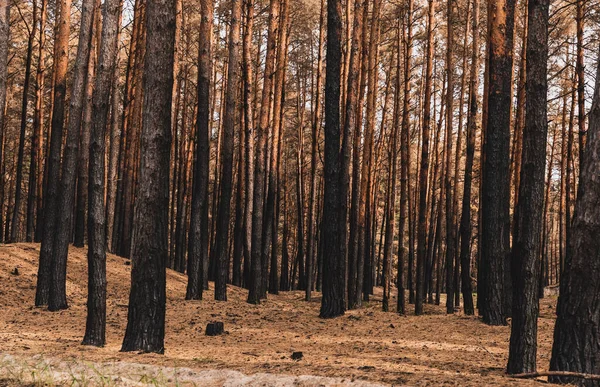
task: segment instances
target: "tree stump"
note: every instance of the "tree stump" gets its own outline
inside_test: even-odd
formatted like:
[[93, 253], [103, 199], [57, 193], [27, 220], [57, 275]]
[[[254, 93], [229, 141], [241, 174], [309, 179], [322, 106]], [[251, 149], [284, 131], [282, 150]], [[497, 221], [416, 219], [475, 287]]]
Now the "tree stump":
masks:
[[207, 336], [215, 336], [220, 335], [224, 333], [224, 326], [223, 322], [212, 322], [207, 324], [205, 334]]

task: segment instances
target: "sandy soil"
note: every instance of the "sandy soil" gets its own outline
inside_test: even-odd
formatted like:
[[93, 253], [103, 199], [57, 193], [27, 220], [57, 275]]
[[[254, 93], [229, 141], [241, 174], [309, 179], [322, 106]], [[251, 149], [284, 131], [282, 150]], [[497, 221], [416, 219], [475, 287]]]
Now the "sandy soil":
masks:
[[[233, 287], [228, 288], [229, 302], [213, 302], [211, 292], [206, 292], [204, 301], [184, 301], [186, 277], [169, 270], [167, 278], [167, 317], [166, 350], [164, 355], [126, 353], [119, 352], [126, 323], [130, 267], [123, 258], [108, 256], [108, 296], [107, 345], [103, 349], [80, 346], [85, 327], [85, 309], [87, 273], [84, 249], [70, 248], [67, 289], [70, 305], [69, 310], [53, 313], [33, 306], [39, 244], [0, 245], [0, 359], [11, 362], [32, 359], [47, 359], [51, 362], [90, 362], [101, 366], [119, 364], [126, 368], [143, 364], [160, 366], [162, 370], [186, 368], [186, 372], [201, 372], [205, 370], [225, 370], [238, 371], [244, 374], [309, 375], [338, 378], [337, 382], [315, 379], [305, 385], [345, 383], [363, 381], [392, 385], [442, 385], [471, 386], [536, 385], [540, 382], [511, 379], [504, 374], [510, 327], [486, 327], [478, 318], [457, 314], [447, 317], [442, 306], [426, 305], [424, 317], [406, 316], [381, 312], [381, 293], [379, 288], [371, 302], [360, 310], [347, 312], [345, 316], [331, 320], [318, 319], [319, 302], [317, 293], [314, 302], [304, 302], [302, 292], [290, 292], [275, 296], [258, 306], [245, 304], [246, 291]], [[540, 370], [547, 369], [550, 356], [556, 297], [548, 297], [542, 301], [539, 328], [538, 362]], [[209, 338], [203, 334], [206, 323], [215, 320], [224, 322], [227, 334]], [[295, 362], [289, 357], [293, 351], [303, 351], [304, 359]], [[255, 379], [253, 385], [271, 385], [275, 382]], [[288, 378], [291, 385], [301, 379]], [[12, 274], [17, 267], [19, 275]]]

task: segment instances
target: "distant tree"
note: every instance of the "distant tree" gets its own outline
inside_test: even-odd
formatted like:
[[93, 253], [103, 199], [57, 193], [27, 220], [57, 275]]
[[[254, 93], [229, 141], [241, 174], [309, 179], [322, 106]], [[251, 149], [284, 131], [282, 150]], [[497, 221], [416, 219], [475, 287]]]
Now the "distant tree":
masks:
[[28, 38], [25, 63], [25, 76], [23, 84], [21, 111], [20, 131], [16, 171], [16, 187], [11, 226], [10, 242], [19, 242], [19, 236], [23, 195], [22, 185], [23, 179], [23, 167], [25, 163], [24, 159], [26, 136], [28, 117], [29, 92], [31, 77], [31, 73], [33, 53], [33, 47], [36, 36], [38, 25], [38, 9], [37, 0], [33, 0], [32, 17], [31, 24], [27, 23], [28, 29]]
[[435, 11], [435, 0], [428, 0], [427, 27], [427, 45], [424, 98], [423, 108], [422, 139], [421, 157], [419, 171], [419, 190], [417, 231], [417, 258], [415, 308], [415, 314], [419, 315], [423, 313], [423, 303], [425, 296], [425, 288], [424, 284], [425, 274], [425, 262], [427, 258], [427, 195], [429, 163], [429, 142], [431, 119], [431, 97], [433, 66], [433, 34]]
[[132, 245], [132, 268], [127, 327], [121, 351], [164, 352], [165, 313], [166, 305], [166, 266], [168, 255], [168, 224], [169, 178], [171, 138], [171, 113], [175, 28], [175, 0], [156, 0], [147, 4], [146, 13], [146, 54], [144, 64], [144, 99], [142, 117], [142, 139], [140, 152], [139, 181], [134, 217], [134, 225]]

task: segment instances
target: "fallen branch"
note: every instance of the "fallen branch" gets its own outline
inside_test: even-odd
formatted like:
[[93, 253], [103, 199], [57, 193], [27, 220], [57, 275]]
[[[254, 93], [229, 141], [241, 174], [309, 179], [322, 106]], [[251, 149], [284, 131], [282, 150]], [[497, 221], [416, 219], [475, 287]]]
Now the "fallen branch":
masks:
[[540, 372], [521, 374], [510, 375], [511, 377], [521, 379], [529, 379], [541, 377], [553, 377], [551, 376], [578, 378], [588, 380], [600, 380], [600, 375], [596, 374], [590, 374], [573, 372], [563, 371], [548, 371], [544, 372]]

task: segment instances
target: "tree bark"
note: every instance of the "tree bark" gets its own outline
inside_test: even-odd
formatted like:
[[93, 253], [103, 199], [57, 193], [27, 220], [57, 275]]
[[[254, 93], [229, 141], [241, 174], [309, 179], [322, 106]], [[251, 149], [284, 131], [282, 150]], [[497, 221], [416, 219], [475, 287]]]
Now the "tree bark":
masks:
[[82, 12], [77, 53], [75, 62], [73, 82], [70, 100], [68, 126], [62, 165], [62, 170], [57, 203], [58, 208], [52, 256], [53, 260], [49, 302], [48, 306], [50, 311], [55, 311], [68, 308], [66, 293], [66, 277], [68, 246], [71, 240], [72, 223], [75, 193], [75, 189], [80, 133], [85, 92], [85, 80], [88, 67], [92, 34], [95, 0], [85, 0], [82, 4]]
[[144, 93], [141, 154], [132, 246], [132, 282], [129, 300], [128, 321], [121, 351], [136, 351], [164, 353], [164, 340], [166, 297], [166, 263], [168, 255], [168, 217], [170, 152], [171, 142], [171, 119], [175, 26], [175, 0], [156, 0], [147, 4], [147, 36], [146, 57], [144, 65]]
[[[99, 50], [98, 65], [92, 102], [92, 114], [94, 118], [91, 128], [89, 156], [88, 219], [88, 290], [86, 330], [83, 341], [84, 345], [104, 346], [105, 342], [106, 310], [106, 241], [107, 235], [104, 194], [105, 134], [108, 123], [110, 89], [113, 82], [116, 70], [118, 51], [121, 4], [120, 0], [108, 0], [104, 3], [103, 10], [101, 40]], [[113, 115], [118, 113], [113, 110]]]
[[60, 172], [60, 162], [63, 138], [66, 91], [66, 80], [68, 61], [68, 44], [70, 29], [70, 18], [71, 0], [61, 0], [56, 3], [56, 18], [54, 52], [54, 86], [53, 105], [51, 123], [51, 134], [49, 142], [49, 150], [45, 170], [47, 174], [46, 184], [44, 188], [44, 210], [42, 232], [42, 240], [39, 261], [35, 305], [42, 306], [49, 304], [51, 277], [52, 273], [55, 235], [57, 225], [58, 211], [57, 207]]
[[340, 195], [341, 170], [340, 149], [340, 92], [342, 13], [342, 7], [341, 0], [327, 0], [327, 36], [325, 94], [325, 136], [324, 197], [323, 238], [328, 243], [324, 243], [323, 282], [323, 294], [320, 312], [320, 318], [333, 318], [344, 314], [345, 308], [345, 258], [341, 253], [340, 228], [345, 224], [345, 220], [340, 219], [342, 202], [347, 199]]
[[487, 109], [483, 155], [482, 197], [481, 240], [482, 281], [477, 283], [482, 286], [484, 301], [482, 311], [483, 321], [490, 325], [505, 325], [507, 312], [503, 305], [504, 300], [505, 262], [510, 252], [510, 225], [509, 208], [510, 204], [509, 177], [510, 120], [511, 102], [513, 32], [515, 0], [495, 0], [488, 3], [488, 39], [489, 49], [488, 53], [489, 81]]
[[[550, 370], [594, 374], [600, 374], [600, 347], [597, 340], [600, 323], [600, 312], [597, 307], [597, 300], [599, 296], [598, 278], [600, 274], [600, 242], [598, 238], [600, 231], [600, 185], [597, 178], [600, 170], [600, 66], [597, 67], [594, 95], [589, 117], [589, 129], [587, 143], [581, 164], [580, 182], [572, 226], [572, 234], [568, 244], [567, 260], [564, 271], [561, 277], [560, 290]], [[582, 386], [597, 386], [599, 382], [590, 380], [579, 380], [568, 377], [552, 376], [549, 381], [556, 383], [572, 383]]]
[[435, 0], [428, 0], [427, 33], [427, 47], [423, 111], [421, 155], [420, 165], [419, 180], [418, 220], [417, 245], [416, 293], [415, 298], [415, 314], [420, 316], [423, 312], [424, 288], [424, 268], [426, 259], [427, 231], [427, 179], [429, 168], [429, 143], [431, 116], [431, 93], [433, 62], [433, 31], [435, 4]]
[[239, 49], [241, 6], [241, 0], [232, 0], [231, 22], [229, 34], [229, 53], [227, 74], [228, 74], [222, 139], [221, 158], [222, 167], [221, 172], [219, 209], [217, 214], [216, 245], [217, 273], [215, 281], [215, 300], [227, 301], [227, 288], [229, 260], [228, 249], [233, 173], [234, 134], [235, 118], [236, 113], [239, 87], [238, 83], [240, 78], [239, 67]]
[[251, 261], [251, 282], [249, 288], [248, 303], [259, 304], [263, 294], [264, 279], [263, 279], [265, 263], [262, 258], [262, 250], [264, 214], [265, 187], [266, 179], [265, 160], [271, 100], [272, 74], [274, 73], [276, 49], [277, 22], [279, 18], [280, 0], [271, 0], [269, 9], [268, 33], [263, 86], [261, 100], [261, 106], [257, 131], [257, 139], [255, 161], [253, 198]]
[[198, 103], [194, 171], [189, 240], [188, 267], [187, 266], [188, 281], [186, 293], [186, 300], [198, 300], [202, 298], [206, 275], [208, 270], [208, 243], [209, 239], [208, 220], [208, 196], [210, 149], [210, 141], [209, 137], [210, 127], [211, 100], [210, 85], [213, 67], [212, 59], [213, 11], [214, 4], [212, 0], [202, 0], [201, 5], [201, 12], [198, 81]]
[[516, 221], [511, 257], [513, 293], [511, 335], [508, 365], [507, 369], [509, 374], [536, 372], [537, 340], [537, 320], [539, 313], [539, 286], [541, 242], [543, 218], [547, 132], [548, 132], [547, 107], [547, 90], [548, 32], [549, 0], [528, 0], [528, 19], [526, 83], [526, 120], [523, 135], [523, 146], [521, 180], [518, 204], [516, 208]]
[[473, 168], [475, 148], [475, 138], [477, 127], [478, 96], [479, 80], [478, 72], [479, 68], [479, 13], [480, 9], [479, 0], [473, 0], [472, 37], [472, 45], [471, 64], [469, 86], [469, 109], [467, 121], [466, 148], [466, 155], [463, 192], [462, 211], [460, 225], [460, 256], [462, 279], [461, 281], [464, 307], [464, 313], [469, 316], [474, 314], [474, 307], [472, 289], [471, 270], [471, 237], [472, 233], [471, 204], [473, 172]]
[[28, 115], [29, 93], [33, 52], [33, 47], [38, 25], [38, 10], [37, 1], [33, 1], [31, 28], [29, 30], [25, 64], [25, 72], [23, 84], [20, 130], [17, 161], [16, 172], [16, 181], [15, 204], [13, 208], [11, 227], [10, 242], [14, 243], [19, 241], [21, 215], [22, 199], [23, 194], [22, 189], [24, 158]]

